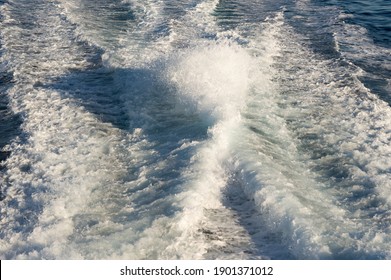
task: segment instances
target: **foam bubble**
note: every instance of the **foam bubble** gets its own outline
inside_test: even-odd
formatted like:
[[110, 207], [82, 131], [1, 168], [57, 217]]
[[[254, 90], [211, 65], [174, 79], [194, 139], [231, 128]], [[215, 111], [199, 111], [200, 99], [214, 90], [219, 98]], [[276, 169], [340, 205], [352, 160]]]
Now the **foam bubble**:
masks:
[[202, 47], [180, 54], [177, 64], [170, 69], [169, 76], [169, 80], [176, 85], [179, 96], [178, 97], [185, 107], [192, 107], [208, 117], [212, 116], [218, 119], [226, 119], [237, 115], [241, 107], [243, 107], [248, 89], [250, 57], [245, 51], [236, 46], [233, 46], [223, 42], [219, 44]]

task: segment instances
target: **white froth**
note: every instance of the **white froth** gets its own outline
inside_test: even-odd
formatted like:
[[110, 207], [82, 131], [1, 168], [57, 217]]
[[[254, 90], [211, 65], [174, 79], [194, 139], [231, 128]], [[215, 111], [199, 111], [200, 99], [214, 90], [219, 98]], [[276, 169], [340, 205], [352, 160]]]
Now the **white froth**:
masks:
[[250, 57], [244, 50], [239, 47], [225, 42], [216, 45], [212, 45], [193, 50], [180, 55], [178, 64], [173, 67], [174, 69], [170, 71], [169, 78], [176, 86], [179, 94], [178, 99], [182, 102], [185, 107], [193, 108], [208, 117], [213, 117], [217, 120], [234, 118], [245, 104], [246, 95], [248, 88], [250, 61]]
[[[38, 20], [27, 37], [25, 28], [17, 23], [18, 17], [29, 17], [18, 12], [17, 0], [1, 5], [2, 62], [13, 71], [15, 82], [7, 92], [13, 112], [20, 113], [23, 119], [22, 134], [7, 147], [13, 153], [7, 160], [2, 189], [6, 197], [1, 208], [0, 257], [10, 259], [191, 259], [216, 258], [296, 258], [309, 259], [348, 258], [390, 258], [390, 218], [391, 192], [389, 187], [391, 164], [391, 110], [358, 80], [363, 71], [352, 64], [320, 57], [303, 44], [304, 39], [288, 25], [283, 12], [272, 14], [262, 23], [242, 23], [230, 31], [220, 27], [213, 14], [220, 1], [183, 1], [184, 13], [167, 20], [164, 0], [126, 0], [116, 2], [120, 12], [129, 9], [134, 14], [120, 24], [112, 17], [106, 3], [88, 8], [83, 1], [58, 1], [33, 10]], [[365, 35], [363, 31], [344, 24], [345, 31], [335, 33], [339, 52], [347, 57], [364, 53], [370, 57], [378, 54], [366, 37], [360, 42], [344, 34]], [[116, 122], [104, 121], [115, 110], [130, 120], [119, 127]], [[90, 84], [74, 86], [81, 81], [78, 77], [88, 76]], [[308, 0], [295, 3], [306, 9]], [[96, 82], [102, 75], [109, 80]], [[348, 44], [353, 50], [345, 53]]]
[[[296, 45], [296, 40], [303, 40], [290, 31], [289, 35], [278, 35], [282, 48], [281, 59], [277, 60], [279, 70], [286, 69], [278, 74], [283, 95], [282, 104], [284, 109], [283, 116], [289, 121], [290, 127], [296, 137], [301, 137], [304, 141], [300, 148], [301, 158], [309, 157], [305, 161], [309, 169], [316, 170], [316, 174], [324, 183], [314, 183], [321, 187], [322, 196], [329, 195], [334, 206], [329, 209], [341, 210], [337, 217], [336, 235], [326, 233], [333, 232], [333, 227], [320, 234], [324, 239], [322, 243], [329, 244], [333, 256], [344, 258], [344, 251], [352, 255], [368, 254], [368, 259], [380, 254], [389, 255], [378, 248], [373, 238], [376, 231], [389, 233], [390, 225], [379, 226], [377, 223], [357, 222], [355, 215], [360, 211], [363, 216], [376, 204], [376, 210], [384, 213], [380, 219], [388, 219], [389, 197], [388, 188], [385, 182], [389, 179], [390, 161], [388, 160], [390, 151], [389, 136], [390, 130], [387, 120], [390, 113], [389, 106], [368, 90], [357, 78], [362, 71], [351, 64], [347, 66], [333, 60], [322, 60], [303, 46]], [[353, 189], [357, 191], [358, 182], [368, 194], [358, 203], [349, 191]], [[362, 240], [355, 240], [356, 234], [363, 234]], [[289, 78], [293, 71], [297, 72], [293, 79]], [[364, 194], [356, 193], [359, 198]], [[345, 247], [351, 249], [339, 251]], [[333, 242], [339, 245], [334, 246]], [[317, 226], [311, 228], [321, 228]]]

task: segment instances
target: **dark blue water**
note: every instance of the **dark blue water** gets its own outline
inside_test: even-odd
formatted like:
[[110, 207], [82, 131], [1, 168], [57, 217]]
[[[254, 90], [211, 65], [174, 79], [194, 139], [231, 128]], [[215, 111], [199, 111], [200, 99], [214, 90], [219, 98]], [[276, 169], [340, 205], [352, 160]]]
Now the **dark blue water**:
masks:
[[108, 1], [76, 0], [8, 0], [0, 3], [0, 257], [7, 259], [369, 259], [391, 259], [391, 233], [391, 90], [390, 1], [219, 0], [112, 0]]
[[[4, 150], [3, 149], [9, 142], [19, 134], [19, 128], [20, 122], [19, 118], [15, 115], [9, 107], [9, 101], [8, 97], [6, 93], [7, 89], [12, 85], [13, 80], [13, 76], [12, 72], [9, 72], [7, 68], [6, 63], [0, 63], [0, 169], [3, 169], [3, 163], [10, 154], [10, 151]], [[0, 37], [0, 57], [2, 54], [2, 42]], [[0, 194], [1, 198], [2, 196], [1, 192]], [[0, 15], [0, 20], [2, 19]], [[1, 0], [0, 4], [2, 4]]]
[[[348, 16], [343, 20], [344, 24], [362, 27], [365, 30], [364, 35], [362, 31], [358, 32], [357, 37], [363, 36], [367, 36], [372, 43], [380, 48], [384, 48], [390, 51], [391, 45], [391, 2], [382, 0], [377, 0], [373, 1], [313, 1], [321, 6], [326, 5], [330, 7], [337, 7], [339, 11], [343, 11]], [[390, 85], [389, 78], [391, 74], [388, 57], [389, 57], [389, 51], [383, 51], [377, 52], [364, 46], [365, 42], [362, 47], [362, 53], [367, 52], [369, 55], [355, 56], [352, 61], [363, 69], [368, 72], [360, 78], [363, 83], [370, 88], [384, 100], [391, 104], [391, 98], [389, 94]], [[351, 50], [350, 44], [356, 44], [352, 41], [345, 46], [349, 51], [356, 52], [356, 50]]]
[[370, 35], [373, 39], [375, 43], [385, 47], [390, 48], [391, 46], [391, 5], [390, 1], [384, 0], [378, 0], [368, 1], [364, 0], [354, 1], [337, 1], [334, 0], [330, 1], [314, 1], [316, 2], [328, 4], [338, 6], [348, 13], [354, 16], [346, 22], [360, 25], [367, 29]]

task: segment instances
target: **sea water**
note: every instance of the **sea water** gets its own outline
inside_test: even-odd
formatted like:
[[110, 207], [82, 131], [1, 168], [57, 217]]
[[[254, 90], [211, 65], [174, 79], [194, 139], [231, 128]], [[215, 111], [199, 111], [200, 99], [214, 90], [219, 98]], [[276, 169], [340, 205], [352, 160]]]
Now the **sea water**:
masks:
[[0, 255], [2, 259], [390, 259], [391, 245], [391, 2], [383, 0], [370, 1], [266, 0], [66, 0], [0, 0]]

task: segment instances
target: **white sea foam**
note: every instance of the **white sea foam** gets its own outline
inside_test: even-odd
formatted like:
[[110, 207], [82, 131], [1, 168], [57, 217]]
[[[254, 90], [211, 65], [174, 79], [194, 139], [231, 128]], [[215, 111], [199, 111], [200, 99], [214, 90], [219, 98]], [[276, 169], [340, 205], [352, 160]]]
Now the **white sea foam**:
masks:
[[[212, 14], [220, 1], [180, 2], [185, 11], [167, 20], [165, 1], [144, 1], [128, 0], [117, 3], [122, 11], [128, 8], [135, 14], [122, 22], [129, 28], [124, 30], [111, 17], [105, 3], [86, 12], [84, 2], [60, 1], [60, 5], [48, 4], [33, 11], [39, 20], [26, 40], [25, 27], [17, 24], [19, 17], [30, 18], [12, 1], [1, 6], [2, 15], [1, 32], [4, 53], [2, 59], [14, 73], [15, 83], [8, 93], [12, 109], [23, 116], [22, 134], [7, 147], [13, 154], [7, 159], [2, 190], [7, 197], [2, 201], [0, 254], [3, 258], [132, 259], [273, 258], [389, 258], [390, 156], [390, 109], [358, 80], [360, 69], [344, 61], [319, 57], [302, 43], [304, 39], [289, 26], [283, 12], [272, 14], [263, 22], [237, 24], [234, 29], [227, 30], [219, 25]], [[168, 28], [167, 32], [156, 32], [161, 27]]]
[[[240, 124], [240, 111], [244, 104], [248, 90], [248, 84], [250, 64], [250, 57], [246, 51], [235, 45], [224, 41], [183, 52], [174, 60], [174, 64], [169, 67], [168, 80], [175, 85], [179, 103], [191, 112], [196, 112], [210, 127], [208, 132], [209, 138], [200, 148], [194, 156], [190, 165], [184, 173], [186, 192], [182, 193], [181, 204], [184, 209], [177, 226], [184, 232], [178, 243], [184, 245], [190, 239], [196, 241], [198, 258], [207, 252], [211, 244], [203, 240], [202, 231], [210, 225], [209, 211], [225, 211], [221, 201], [222, 197], [222, 189], [226, 186], [229, 174], [225, 168], [225, 163], [230, 156], [231, 142], [232, 135]], [[232, 224], [231, 233], [238, 229], [238, 225]]]
[[[389, 197], [387, 180], [390, 161], [385, 159], [389, 153], [389, 130], [386, 120], [390, 113], [389, 106], [368, 90], [357, 78], [361, 70], [351, 65], [341, 64], [337, 61], [322, 59], [299, 43], [303, 38], [284, 27], [277, 35], [281, 48], [281, 58], [277, 58], [275, 66], [279, 71], [276, 76], [280, 86], [281, 98], [279, 102], [283, 110], [276, 114], [288, 121], [290, 133], [294, 138], [300, 139], [301, 143], [295, 140], [299, 153], [299, 161], [304, 163], [305, 170], [300, 171], [299, 174], [307, 174], [300, 185], [310, 187], [307, 191], [299, 190], [300, 196], [310, 192], [312, 198], [317, 197], [317, 203], [313, 201], [309, 204], [323, 210], [315, 211], [311, 215], [318, 213], [320, 218], [310, 218], [313, 222], [325, 218], [332, 227], [328, 228], [326, 221], [320, 225], [311, 225], [305, 233], [314, 232], [304, 240], [313, 240], [317, 246], [323, 244], [329, 247], [325, 252], [336, 258], [367, 255], [367, 259], [381, 255], [388, 256], [387, 252], [379, 249], [375, 233], [388, 234], [391, 226], [386, 223], [381, 226], [375, 221], [371, 224], [367, 219], [357, 223], [357, 215], [369, 215], [374, 210], [380, 212], [379, 220], [388, 220], [389, 210]], [[302, 257], [324, 257], [328, 254], [315, 256], [318, 249], [312, 252], [305, 252]], [[272, 198], [277, 191], [274, 186], [265, 198]], [[360, 183], [364, 187], [365, 193], [354, 191]], [[300, 213], [306, 207], [299, 207], [295, 216], [300, 217]], [[299, 223], [296, 221], [287, 224], [304, 226], [306, 222]], [[283, 195], [284, 200], [294, 193], [290, 191]], [[304, 247], [300, 246], [296, 249], [303, 250], [312, 246]], [[273, 219], [275, 224], [285, 219]], [[289, 171], [289, 178], [296, 178]], [[274, 156], [272, 165], [278, 162]], [[296, 165], [291, 171], [299, 171]], [[362, 236], [362, 239], [356, 240], [357, 236]], [[315, 189], [321, 193], [312, 193]], [[295, 162], [294, 158], [288, 162]], [[306, 168], [312, 172], [307, 173]], [[315, 179], [311, 184], [311, 178]]]
[[[40, 21], [29, 40], [25, 41], [25, 32], [22, 28], [9, 23], [22, 12], [23, 6], [11, 3], [2, 6], [2, 12], [6, 19], [2, 26], [3, 45], [6, 51], [2, 59], [8, 61], [16, 81], [14, 87], [8, 91], [13, 111], [22, 114], [24, 121], [22, 127], [23, 135], [7, 148], [13, 152], [7, 160], [7, 168], [2, 189], [6, 196], [2, 210], [2, 229], [1, 256], [8, 258], [95, 258], [109, 256], [115, 253], [108, 251], [99, 251], [95, 254], [86, 252], [72, 242], [79, 231], [84, 231], [88, 228], [93, 228], [92, 233], [110, 234], [114, 228], [120, 230], [123, 226], [110, 220], [114, 214], [127, 215], [133, 211], [125, 199], [119, 209], [113, 201], [121, 198], [121, 193], [127, 190], [121, 186], [129, 171], [126, 161], [143, 156], [154, 151], [139, 152], [140, 147], [148, 144], [143, 138], [139, 129], [129, 134], [121, 132], [110, 124], [100, 122], [99, 118], [87, 111], [74, 100], [74, 92], [68, 93], [62, 90], [44, 89], [52, 80], [68, 73], [70, 68], [83, 71], [89, 64], [82, 48], [72, 43], [73, 29], [58, 17], [58, 13], [52, 5], [48, 5], [45, 10], [38, 11], [46, 15], [37, 15]], [[149, 171], [140, 169], [138, 181]], [[102, 195], [112, 193], [109, 197]], [[130, 154], [125, 161], [126, 154]]]

